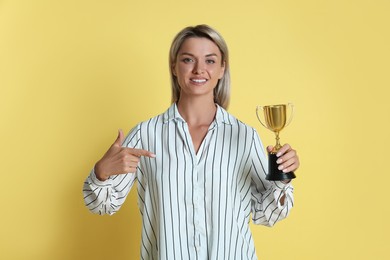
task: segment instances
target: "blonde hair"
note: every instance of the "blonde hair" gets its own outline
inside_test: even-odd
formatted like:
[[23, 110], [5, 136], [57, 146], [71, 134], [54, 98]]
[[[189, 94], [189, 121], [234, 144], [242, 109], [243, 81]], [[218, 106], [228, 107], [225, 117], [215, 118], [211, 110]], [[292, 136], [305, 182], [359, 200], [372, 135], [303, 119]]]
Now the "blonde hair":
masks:
[[228, 107], [230, 99], [230, 75], [228, 49], [227, 45], [222, 36], [215, 30], [207, 25], [199, 25], [192, 27], [187, 27], [180, 31], [175, 37], [171, 45], [169, 56], [169, 66], [171, 79], [172, 95], [172, 104], [178, 101], [180, 97], [180, 87], [178, 83], [177, 78], [173, 73], [173, 67], [176, 62], [178, 53], [181, 47], [185, 40], [189, 38], [206, 38], [210, 40], [215, 43], [218, 47], [221, 53], [222, 57], [222, 64], [224, 64], [225, 68], [223, 77], [219, 80], [215, 89], [214, 90], [214, 102], [216, 103], [225, 109]]

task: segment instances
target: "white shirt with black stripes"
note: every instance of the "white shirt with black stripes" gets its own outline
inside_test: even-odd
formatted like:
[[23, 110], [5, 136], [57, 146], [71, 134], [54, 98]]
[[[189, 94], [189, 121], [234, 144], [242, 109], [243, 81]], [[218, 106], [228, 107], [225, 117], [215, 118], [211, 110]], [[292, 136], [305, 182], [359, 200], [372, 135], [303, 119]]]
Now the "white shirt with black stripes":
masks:
[[[148, 150], [156, 154], [156, 158], [141, 157], [137, 172], [112, 176], [104, 182], [97, 180], [93, 169], [85, 182], [83, 189], [85, 204], [95, 214], [113, 214], [119, 210], [134, 183], [137, 183], [139, 209], [142, 215], [141, 259], [169, 260], [180, 259], [221, 259], [242, 260], [257, 259], [254, 244], [249, 226], [250, 217], [255, 224], [271, 226], [288, 215], [293, 205], [293, 185], [280, 182], [272, 182], [265, 180], [267, 164], [264, 148], [256, 131], [238, 120], [221, 107], [217, 106], [217, 113], [197, 153], [195, 152], [187, 124], [178, 111], [175, 103], [166, 112], [139, 124], [131, 130], [124, 142], [123, 146]], [[286, 195], [283, 206], [279, 198]]]

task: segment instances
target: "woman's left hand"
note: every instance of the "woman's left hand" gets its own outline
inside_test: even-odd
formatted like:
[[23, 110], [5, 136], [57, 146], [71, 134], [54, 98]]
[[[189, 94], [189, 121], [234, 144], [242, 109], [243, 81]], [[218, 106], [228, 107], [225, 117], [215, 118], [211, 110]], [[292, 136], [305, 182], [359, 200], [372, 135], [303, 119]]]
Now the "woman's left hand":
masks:
[[[284, 144], [279, 150], [277, 153], [277, 158], [278, 156], [277, 162], [279, 165], [278, 169], [284, 172], [292, 172], [298, 169], [300, 164], [298, 155], [297, 154], [296, 150], [292, 149], [292, 147], [288, 144]], [[267, 148], [268, 152], [272, 151], [273, 147], [274, 146], [268, 146]]]

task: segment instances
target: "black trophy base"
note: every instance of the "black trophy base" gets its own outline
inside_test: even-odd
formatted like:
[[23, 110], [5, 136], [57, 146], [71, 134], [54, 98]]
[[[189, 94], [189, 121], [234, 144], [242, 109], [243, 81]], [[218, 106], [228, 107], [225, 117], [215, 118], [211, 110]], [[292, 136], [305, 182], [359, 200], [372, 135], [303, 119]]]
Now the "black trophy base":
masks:
[[295, 176], [294, 172], [289, 172], [285, 173], [281, 170], [278, 169], [277, 158], [276, 154], [269, 153], [268, 156], [269, 154], [268, 161], [269, 159], [268, 173], [266, 177], [266, 180], [275, 181], [279, 181], [290, 180], [296, 178], [296, 174]]

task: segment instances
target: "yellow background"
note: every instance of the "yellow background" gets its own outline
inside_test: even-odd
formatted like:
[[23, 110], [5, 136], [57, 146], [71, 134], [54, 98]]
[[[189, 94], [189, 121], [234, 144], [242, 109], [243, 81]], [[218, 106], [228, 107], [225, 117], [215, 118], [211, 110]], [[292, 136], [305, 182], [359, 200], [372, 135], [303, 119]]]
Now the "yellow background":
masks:
[[390, 17], [390, 2], [386, 0], [268, 0], [234, 1], [218, 0], [180, 1], [176, 0], [160, 1], [43, 0], [27, 1], [0, 1], [0, 143], [1, 147], [0, 230], [0, 259], [139, 259], [141, 222], [134, 188], [120, 212], [111, 217], [99, 217], [88, 212], [84, 205], [81, 191], [83, 182], [92, 167], [116, 137], [118, 127], [127, 131], [139, 122], [163, 112], [170, 105], [170, 87], [168, 71], [168, 49], [175, 34], [185, 26], [205, 23], [219, 29], [230, 47], [233, 86], [230, 112], [248, 124], [257, 128], [265, 144], [274, 144], [273, 134], [259, 125], [255, 115], [256, 105], [293, 102], [297, 108], [292, 124], [281, 133], [281, 142], [290, 142], [299, 152], [302, 164], [294, 181], [296, 206], [289, 217], [272, 228], [251, 225], [259, 259], [389, 259], [390, 208], [388, 204], [389, 158]]

